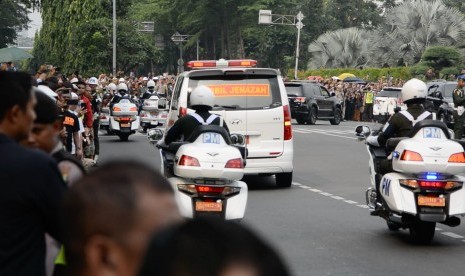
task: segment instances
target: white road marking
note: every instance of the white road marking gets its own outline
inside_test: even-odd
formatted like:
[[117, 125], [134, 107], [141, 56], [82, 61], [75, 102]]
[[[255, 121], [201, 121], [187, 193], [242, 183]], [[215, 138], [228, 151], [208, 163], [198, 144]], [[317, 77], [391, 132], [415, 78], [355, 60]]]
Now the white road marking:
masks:
[[442, 234], [449, 237], [457, 239], [461, 239], [465, 238], [465, 237], [451, 232], [444, 232], [440, 233]]
[[[351, 200], [346, 200], [345, 198], [325, 192], [300, 183], [292, 182], [293, 185], [303, 189], [317, 193], [321, 195], [333, 198], [333, 199], [342, 201], [348, 204], [349, 204], [365, 209], [369, 209], [368, 205], [362, 204], [358, 204], [358, 202]], [[462, 242], [465, 242], [465, 237], [451, 232], [441, 232], [441, 234], [454, 239], [463, 239]], [[436, 226], [435, 230], [438, 231], [443, 231], [443, 229]]]
[[317, 129], [310, 129], [308, 130], [315, 131], [324, 132], [338, 134], [346, 134], [355, 135], [354, 132], [355, 131], [351, 131], [343, 130], [344, 131], [338, 130], [333, 130]]
[[298, 131], [294, 130], [295, 132], [300, 133], [313, 134], [313, 133], [317, 134], [321, 134], [324, 135], [337, 137], [342, 138], [354, 140], [357, 140], [357, 138], [345, 136], [339, 135], [334, 134], [326, 132], [315, 130], [303, 130], [305, 131], [300, 130]]

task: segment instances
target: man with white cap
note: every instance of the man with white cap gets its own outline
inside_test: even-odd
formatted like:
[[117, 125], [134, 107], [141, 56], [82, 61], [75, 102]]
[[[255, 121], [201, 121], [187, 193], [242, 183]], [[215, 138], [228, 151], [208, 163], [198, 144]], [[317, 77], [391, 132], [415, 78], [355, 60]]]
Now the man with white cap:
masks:
[[94, 154], [92, 159], [96, 162], [98, 161], [99, 155], [99, 140], [98, 133], [100, 122], [100, 114], [101, 110], [102, 100], [98, 94], [97, 93], [98, 80], [94, 77], [91, 77], [88, 81], [88, 85], [90, 86], [91, 90], [91, 102], [93, 113], [93, 136], [94, 150]]

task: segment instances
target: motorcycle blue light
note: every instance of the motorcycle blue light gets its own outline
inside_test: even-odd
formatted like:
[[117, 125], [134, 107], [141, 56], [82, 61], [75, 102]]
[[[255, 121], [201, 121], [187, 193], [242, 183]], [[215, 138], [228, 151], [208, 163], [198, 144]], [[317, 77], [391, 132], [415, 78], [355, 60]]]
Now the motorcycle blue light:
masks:
[[438, 177], [437, 173], [427, 173], [426, 175], [426, 179], [429, 180], [437, 180], [438, 178]]

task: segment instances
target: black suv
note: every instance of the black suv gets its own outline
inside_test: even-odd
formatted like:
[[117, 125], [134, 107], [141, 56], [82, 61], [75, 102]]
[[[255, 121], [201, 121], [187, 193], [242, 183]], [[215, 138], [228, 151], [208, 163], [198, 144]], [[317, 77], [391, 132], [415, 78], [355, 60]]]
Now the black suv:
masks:
[[291, 110], [291, 116], [300, 124], [308, 124], [312, 125], [315, 124], [317, 119], [322, 120], [329, 120], [332, 125], [338, 125], [342, 119], [342, 112], [341, 101], [337, 98], [336, 98], [334, 93], [330, 94], [326, 88], [314, 82], [298, 81], [292, 81], [290, 82], [285, 82], [286, 91], [287, 93]]
[[445, 123], [450, 127], [453, 127], [453, 113], [454, 107], [452, 94], [457, 87], [457, 82], [452, 81], [440, 80], [435, 80], [427, 83], [428, 91], [428, 99], [434, 103], [434, 111], [437, 115], [437, 119], [441, 120]]

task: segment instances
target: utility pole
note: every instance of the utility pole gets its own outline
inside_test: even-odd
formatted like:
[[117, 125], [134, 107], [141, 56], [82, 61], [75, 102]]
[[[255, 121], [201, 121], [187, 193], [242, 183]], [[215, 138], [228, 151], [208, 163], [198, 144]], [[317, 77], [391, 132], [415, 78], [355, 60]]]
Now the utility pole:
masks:
[[295, 73], [294, 78], [298, 80], [298, 70], [299, 54], [300, 46], [299, 48], [300, 40], [300, 31], [304, 26], [301, 20], [305, 17], [300, 10], [297, 15], [286, 15], [272, 14], [272, 10], [259, 10], [259, 24], [280, 25], [287, 25], [296, 26], [297, 30], [296, 54], [295, 67]]

